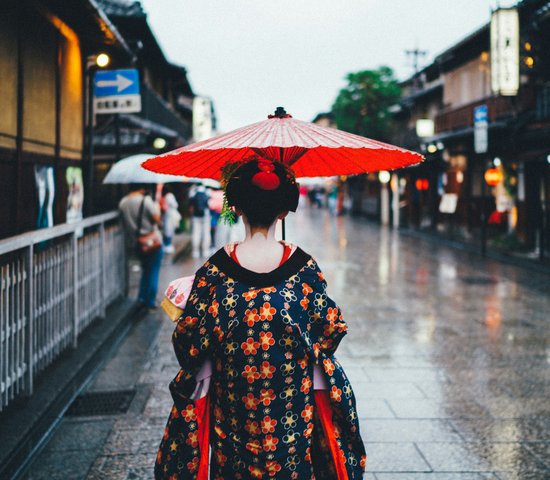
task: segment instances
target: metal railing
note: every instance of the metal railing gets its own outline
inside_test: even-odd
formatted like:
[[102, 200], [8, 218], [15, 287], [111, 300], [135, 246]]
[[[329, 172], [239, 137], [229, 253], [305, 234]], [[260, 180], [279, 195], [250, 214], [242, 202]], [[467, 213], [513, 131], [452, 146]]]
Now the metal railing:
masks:
[[105, 316], [106, 307], [126, 291], [126, 277], [124, 235], [116, 211], [88, 218], [77, 223], [60, 225], [47, 229], [34, 231], [0, 241], [0, 411], [15, 398], [23, 394], [32, 395], [34, 379], [67, 348], [77, 346], [79, 334], [97, 318]]

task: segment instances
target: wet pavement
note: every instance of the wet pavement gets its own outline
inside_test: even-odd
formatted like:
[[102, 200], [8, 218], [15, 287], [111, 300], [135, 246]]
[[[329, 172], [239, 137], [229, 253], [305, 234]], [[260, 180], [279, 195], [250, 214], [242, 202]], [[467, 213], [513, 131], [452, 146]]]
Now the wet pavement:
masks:
[[[364, 219], [332, 218], [325, 211], [304, 209], [287, 222], [287, 238], [300, 245], [317, 259], [326, 276], [331, 296], [341, 305], [350, 331], [342, 343], [337, 354], [354, 386], [363, 436], [369, 458], [365, 479], [398, 480], [550, 479], [550, 329], [550, 277], [380, 228]], [[116, 415], [95, 414], [67, 416], [33, 465], [26, 479], [151, 479], [155, 455], [171, 405], [167, 385], [178, 369], [170, 342], [173, 324], [159, 312], [136, 320], [133, 330], [90, 387], [89, 391], [134, 391], [128, 412]], [[167, 258], [160, 285], [178, 276], [190, 274], [199, 266], [199, 261], [190, 259], [173, 266]]]

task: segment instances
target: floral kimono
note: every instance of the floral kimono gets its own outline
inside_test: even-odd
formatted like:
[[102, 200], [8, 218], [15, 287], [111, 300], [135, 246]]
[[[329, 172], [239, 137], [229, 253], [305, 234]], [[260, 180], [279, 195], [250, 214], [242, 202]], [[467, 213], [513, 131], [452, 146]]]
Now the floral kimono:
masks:
[[[184, 310], [176, 310], [177, 325], [173, 335], [173, 344], [181, 369], [169, 386], [174, 402], [158, 453], [155, 468], [155, 479], [237, 480], [242, 479], [350, 480], [362, 478], [366, 457], [360, 434], [354, 396], [349, 381], [333, 353], [347, 331], [340, 310], [325, 292], [326, 283], [315, 261], [299, 248], [279, 267], [268, 273], [256, 273], [241, 267], [223, 247], [197, 271]], [[207, 369], [211, 379], [207, 395], [196, 392]], [[184, 295], [175, 285], [168, 288], [167, 297], [174, 303]], [[323, 390], [314, 389], [314, 367], [323, 373]]]

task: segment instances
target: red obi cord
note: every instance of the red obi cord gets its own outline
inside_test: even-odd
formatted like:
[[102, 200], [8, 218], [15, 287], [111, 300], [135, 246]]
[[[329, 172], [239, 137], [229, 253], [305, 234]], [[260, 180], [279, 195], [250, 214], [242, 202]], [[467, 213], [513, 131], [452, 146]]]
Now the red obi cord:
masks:
[[209, 435], [210, 429], [209, 425], [210, 421], [210, 399], [209, 394], [195, 401], [197, 411], [198, 433], [198, 438], [200, 455], [199, 468], [197, 476], [197, 480], [208, 480], [209, 472]]
[[337, 434], [332, 419], [332, 409], [331, 409], [329, 396], [327, 390], [314, 390], [314, 396], [317, 413], [331, 453], [337, 475], [337, 480], [348, 480], [348, 476], [343, 456], [336, 440]]

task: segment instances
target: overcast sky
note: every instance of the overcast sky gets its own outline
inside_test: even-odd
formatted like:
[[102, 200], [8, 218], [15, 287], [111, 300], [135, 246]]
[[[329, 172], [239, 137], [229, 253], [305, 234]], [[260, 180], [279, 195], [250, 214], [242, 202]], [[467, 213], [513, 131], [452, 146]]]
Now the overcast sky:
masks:
[[[317, 113], [329, 110], [340, 88], [344, 86], [346, 73], [386, 65], [394, 69], [399, 79], [406, 79], [412, 72], [412, 61], [405, 56], [405, 50], [417, 48], [429, 51], [423, 61], [424, 65], [444, 50], [489, 21], [490, 12], [498, 0], [207, 0], [141, 0], [151, 26], [168, 59], [186, 67], [194, 93], [213, 97], [221, 133], [264, 119], [277, 106], [282, 105], [296, 118], [311, 121]], [[501, 6], [508, 6], [516, 2], [500, 0]]]

